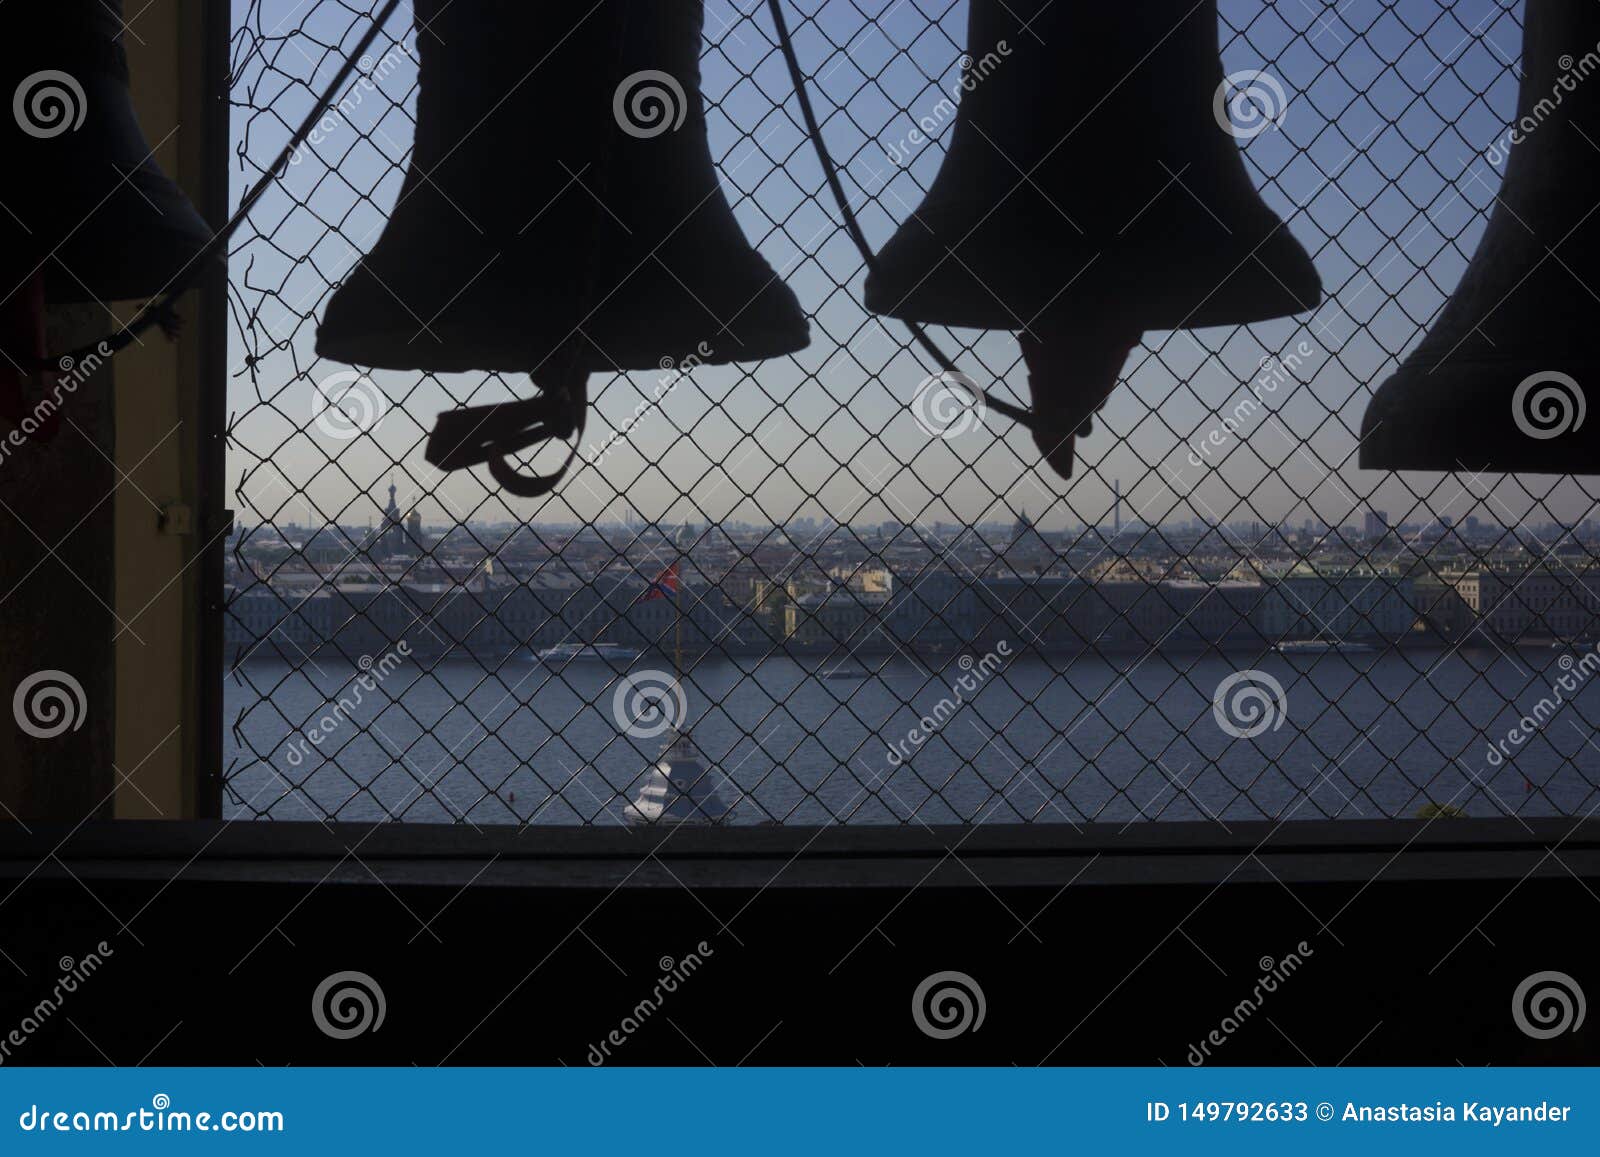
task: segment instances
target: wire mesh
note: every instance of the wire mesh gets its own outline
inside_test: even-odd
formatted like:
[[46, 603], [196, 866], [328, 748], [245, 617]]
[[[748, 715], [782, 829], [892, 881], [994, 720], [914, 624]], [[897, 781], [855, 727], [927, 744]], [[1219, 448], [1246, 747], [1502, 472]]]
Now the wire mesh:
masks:
[[[842, 230], [806, 138], [763, 5], [708, 0], [702, 77], [713, 151], [740, 224], [808, 309], [814, 340], [802, 354], [758, 364], [596, 378], [580, 467], [552, 497], [511, 500], [480, 474], [439, 475], [421, 452], [435, 411], [532, 394], [525, 376], [373, 373], [316, 359], [310, 342], [319, 308], [380, 231], [408, 162], [418, 83], [412, 31], [393, 26], [240, 234], [231, 257], [230, 466], [237, 506], [229, 573], [228, 816], [490, 823], [981, 823], [1584, 814], [1596, 806], [1599, 601], [1593, 495], [1579, 477], [1386, 474], [1354, 466], [1364, 403], [1436, 316], [1470, 256], [1497, 191], [1518, 84], [1521, 3], [1220, 4], [1224, 70], [1263, 72], [1283, 86], [1285, 103], [1237, 141], [1259, 190], [1316, 260], [1328, 300], [1310, 316], [1243, 327], [1145, 334], [1066, 484], [1042, 466], [1026, 432], [970, 409], [940, 419], [929, 368], [904, 333], [861, 308], [862, 261]], [[915, 207], [938, 167], [958, 104], [968, 5], [911, 0], [799, 0], [788, 17], [851, 202], [876, 245]], [[233, 131], [239, 189], [260, 175], [377, 6], [362, 0], [238, 0], [232, 49]], [[938, 331], [965, 372], [1025, 401], [1025, 371], [1010, 333]], [[1083, 156], [1083, 178], [1116, 197], [1115, 175]]]

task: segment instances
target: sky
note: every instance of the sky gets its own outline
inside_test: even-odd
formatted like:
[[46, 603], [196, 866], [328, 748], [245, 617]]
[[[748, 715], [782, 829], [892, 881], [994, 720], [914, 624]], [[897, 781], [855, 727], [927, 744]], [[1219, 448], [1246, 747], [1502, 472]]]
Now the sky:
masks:
[[[1004, 521], [1024, 509], [1042, 529], [1106, 521], [1118, 479], [1131, 514], [1159, 521], [1352, 521], [1370, 504], [1400, 523], [1440, 515], [1508, 523], [1594, 515], [1580, 480], [1384, 474], [1355, 468], [1356, 434], [1368, 396], [1419, 338], [1467, 263], [1501, 176], [1490, 156], [1516, 105], [1520, 1], [1346, 0], [1341, 3], [1221, 0], [1224, 71], [1266, 69], [1286, 92], [1277, 126], [1241, 142], [1252, 179], [1315, 260], [1328, 298], [1314, 314], [1236, 329], [1147, 334], [1092, 436], [1079, 444], [1080, 475], [1067, 483], [1038, 468], [1030, 437], [996, 414], [957, 437], [930, 440], [906, 407], [931, 370], [895, 322], [877, 323], [860, 306], [863, 263], [843, 232], [805, 138], [763, 1], [707, 0], [704, 82], [713, 153], [741, 226], [813, 315], [813, 343], [803, 353], [755, 365], [701, 368], [635, 421], [637, 403], [655, 393], [657, 374], [594, 381], [588, 444], [628, 427], [599, 465], [578, 469], [550, 500], [504, 498], [481, 472], [440, 476], [422, 461], [422, 444], [436, 411], [470, 395], [475, 405], [532, 394], [526, 376], [372, 373], [386, 412], [357, 438], [330, 435], [315, 411], [316, 384], [352, 369], [314, 356], [315, 322], [332, 286], [376, 239], [402, 179], [416, 91], [409, 6], [403, 4], [372, 50], [371, 78], [346, 91], [360, 101], [326, 130], [257, 207], [231, 253], [230, 475], [242, 521], [364, 523], [378, 515], [392, 473], [404, 508], [417, 507], [430, 526], [460, 521], [619, 519], [630, 506], [646, 519], [779, 521], [810, 515], [858, 524]], [[917, 203], [937, 169], [952, 125], [936, 109], [957, 86], [968, 5], [930, 0], [786, 0], [829, 146], [870, 241], [879, 246]], [[368, 24], [369, 0], [235, 0], [234, 203], [276, 153]], [[1015, 338], [1006, 332], [935, 332], [973, 379], [1027, 399]], [[1190, 448], [1244, 397], [1267, 357], [1294, 370], [1267, 394], [1267, 407], [1196, 468]], [[1084, 157], [1084, 178], [1116, 196], [1114, 176]], [[918, 146], [910, 134], [926, 118], [932, 139]]]

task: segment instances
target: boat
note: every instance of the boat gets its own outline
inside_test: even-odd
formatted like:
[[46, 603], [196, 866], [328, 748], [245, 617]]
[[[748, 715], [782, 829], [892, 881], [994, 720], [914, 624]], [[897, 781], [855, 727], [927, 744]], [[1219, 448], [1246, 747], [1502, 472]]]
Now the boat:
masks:
[[1276, 644], [1274, 649], [1281, 654], [1366, 653], [1376, 650], [1372, 645], [1342, 640], [1313, 639], [1284, 641]]
[[871, 674], [866, 668], [858, 664], [842, 664], [818, 672], [823, 679], [865, 679]]
[[620, 664], [626, 665], [638, 659], [642, 653], [639, 649], [632, 648], [617, 644], [600, 642], [592, 644], [561, 644], [542, 649], [537, 652], [537, 660], [549, 666], [562, 666], [576, 662], [584, 663], [597, 662], [614, 667]]
[[711, 825], [725, 822], [733, 810], [718, 790], [729, 777], [711, 768], [688, 732], [675, 730], [669, 733], [658, 761], [647, 770], [633, 800], [623, 808], [628, 824], [687, 824]]

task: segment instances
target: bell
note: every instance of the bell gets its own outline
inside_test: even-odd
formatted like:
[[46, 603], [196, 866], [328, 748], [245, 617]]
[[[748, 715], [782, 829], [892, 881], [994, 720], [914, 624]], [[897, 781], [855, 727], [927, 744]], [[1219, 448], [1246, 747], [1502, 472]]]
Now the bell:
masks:
[[1600, 361], [1592, 347], [1600, 322], [1593, 277], [1600, 268], [1600, 170], [1594, 151], [1600, 140], [1600, 87], [1590, 74], [1600, 38], [1600, 7], [1566, 0], [1527, 0], [1521, 84], [1505, 174], [1496, 205], [1471, 261], [1437, 319], [1417, 347], [1376, 391], [1362, 419], [1360, 463], [1362, 468], [1600, 474], [1600, 419], [1587, 418], [1586, 392], [1600, 390]]
[[173, 283], [198, 257], [212, 233], [182, 192], [156, 165], [130, 102], [121, 0], [51, 0], [0, 5], [0, 94], [10, 97], [10, 115], [0, 117], [9, 171], [0, 219], [0, 273], [9, 279], [0, 295], [42, 270], [47, 304], [153, 297]]
[[[1060, 0], [971, 0], [959, 107], [947, 152], [926, 198], [883, 248], [865, 285], [871, 311], [915, 322], [1021, 331], [1035, 397], [1036, 441], [1063, 474], [1071, 474], [1071, 439], [1113, 387], [1125, 356], [1145, 330], [1240, 324], [1293, 314], [1319, 305], [1322, 289], [1313, 263], [1252, 185], [1233, 137], [1267, 126], [1267, 118], [1241, 130], [1225, 112], [1243, 100], [1267, 100], [1266, 118], [1282, 114], [1282, 89], [1268, 76], [1238, 97], [1221, 70], [1216, 0], [1149, 0], [1120, 4], [1065, 3]], [[1245, 105], [1246, 115], [1261, 117], [1260, 107]]]
[[[471, 4], [421, 0], [414, 5], [420, 63], [414, 152], [394, 209], [377, 243], [329, 301], [316, 340], [319, 355], [356, 365], [405, 370], [531, 372], [536, 383], [577, 391], [586, 372], [670, 367], [688, 360], [709, 365], [783, 355], [805, 347], [809, 328], [793, 294], [745, 239], [724, 195], [711, 156], [698, 79], [703, 7], [700, 0], [607, 0], [578, 6], [510, 0]], [[492, 424], [503, 428], [510, 412], [502, 407]]]

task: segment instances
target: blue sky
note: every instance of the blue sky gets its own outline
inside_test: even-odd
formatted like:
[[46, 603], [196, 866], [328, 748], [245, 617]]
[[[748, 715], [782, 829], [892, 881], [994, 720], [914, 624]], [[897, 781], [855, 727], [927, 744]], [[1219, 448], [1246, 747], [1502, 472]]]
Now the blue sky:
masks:
[[[580, 469], [548, 503], [491, 497], [481, 476], [438, 477], [421, 459], [426, 429], [452, 396], [484, 403], [530, 393], [525, 377], [374, 373], [392, 408], [369, 434], [341, 442], [313, 423], [313, 384], [348, 368], [314, 357], [315, 319], [330, 287], [372, 242], [397, 193], [410, 140], [416, 67], [394, 44], [412, 35], [405, 5], [371, 53], [386, 74], [259, 205], [233, 250], [230, 406], [240, 447], [229, 454], [242, 520], [308, 521], [305, 499], [350, 523], [374, 517], [394, 459], [402, 504], [419, 506], [426, 521], [618, 518], [624, 497], [646, 518], [766, 520], [808, 515], [851, 521], [984, 521], [1025, 507], [1044, 528], [1105, 519], [1114, 478], [1148, 520], [1349, 520], [1369, 503], [1418, 522], [1427, 512], [1510, 522], [1527, 514], [1530, 490], [1561, 518], [1592, 516], [1592, 505], [1574, 480], [1539, 476], [1465, 490], [1460, 479], [1356, 470], [1355, 436], [1367, 398], [1441, 305], [1479, 237], [1500, 174], [1485, 157], [1514, 110], [1521, 4], [1478, 1], [1221, 2], [1225, 70], [1266, 69], [1290, 98], [1279, 126], [1246, 142], [1247, 165], [1264, 195], [1314, 257], [1329, 298], [1314, 315], [1238, 329], [1148, 335], [1092, 437], [1080, 445], [1080, 476], [1069, 484], [1023, 465], [1036, 459], [1028, 435], [997, 416], [958, 438], [931, 441], [904, 408], [929, 370], [894, 322], [880, 327], [859, 306], [863, 265], [842, 231], [804, 138], [763, 2], [708, 0], [705, 81], [714, 154], [741, 225], [813, 315], [813, 346], [796, 356], [754, 366], [703, 368], [638, 421], [598, 468]], [[796, 35], [833, 151], [870, 240], [879, 245], [916, 203], [938, 166], [949, 123], [927, 145], [906, 147], [911, 130], [956, 86], [967, 4], [901, 0], [789, 0], [790, 26], [821, 9]], [[235, 0], [235, 199], [271, 158], [367, 24], [343, 3]], [[1188, 463], [1190, 444], [1242, 398], [1263, 359], [1306, 348], [1312, 349], [1253, 422], [1201, 469]], [[1014, 339], [1008, 333], [940, 333], [972, 378], [1026, 394]], [[586, 441], [601, 442], [656, 385], [649, 374], [590, 383], [598, 399]], [[1085, 156], [1084, 179], [1112, 182]]]

